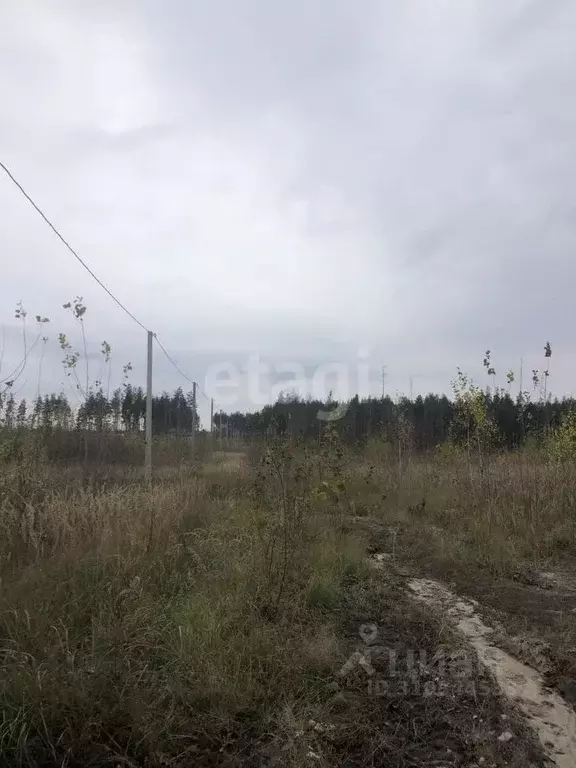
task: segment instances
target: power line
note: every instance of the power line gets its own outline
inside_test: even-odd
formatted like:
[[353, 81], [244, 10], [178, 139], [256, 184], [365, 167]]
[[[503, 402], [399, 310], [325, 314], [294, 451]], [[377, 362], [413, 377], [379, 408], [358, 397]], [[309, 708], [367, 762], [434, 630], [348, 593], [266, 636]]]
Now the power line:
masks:
[[170, 355], [165, 348], [158, 338], [156, 334], [153, 335], [158, 345], [168, 360], [173, 366], [180, 375], [191, 384], [196, 384], [197, 389], [201, 395], [205, 398], [207, 402], [211, 402], [211, 398], [205, 393], [201, 387], [198, 382], [196, 382], [183, 371]]
[[189, 383], [194, 384], [195, 382], [185, 373], [181, 369], [178, 365], [173, 359], [167, 351], [156, 335], [154, 333], [154, 338], [168, 360], [183, 378], [189, 382]]
[[207, 402], [211, 402], [211, 398], [206, 395], [198, 383], [197, 385], [198, 389], [201, 395], [205, 398]]
[[[48, 226], [76, 259], [84, 268], [96, 282], [129, 317], [140, 327], [149, 334], [150, 330], [135, 317], [127, 308], [97, 276], [52, 223], [7, 167], [0, 160], [0, 167], [41, 217]], [[182, 377], [190, 383], [194, 385], [195, 383], [177, 364], [169, 354], [155, 334], [154, 338], [166, 357]], [[201, 394], [208, 400], [210, 400], [200, 387], [196, 384]]]
[[86, 270], [91, 276], [126, 314], [145, 331], [149, 331], [122, 303], [95, 274], [50, 221], [40, 208], [4, 164], [0, 161], [0, 167], [7, 175], [45, 222], [77, 260]]

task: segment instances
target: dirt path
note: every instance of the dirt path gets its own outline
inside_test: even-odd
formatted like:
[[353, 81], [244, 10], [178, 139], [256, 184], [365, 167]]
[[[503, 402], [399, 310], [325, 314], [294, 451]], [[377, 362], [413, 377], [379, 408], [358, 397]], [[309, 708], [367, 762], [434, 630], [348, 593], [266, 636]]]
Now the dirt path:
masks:
[[[481, 663], [492, 672], [503, 693], [518, 706], [537, 734], [547, 755], [553, 764], [562, 768], [573, 768], [576, 764], [576, 713], [557, 693], [546, 689], [542, 676], [534, 669], [519, 661], [489, 640], [495, 631], [483, 622], [477, 613], [478, 603], [474, 601], [464, 600], [439, 582], [429, 579], [413, 579], [407, 584], [415, 600], [425, 604], [437, 612], [441, 612], [466, 638], [476, 652]], [[513, 734], [505, 733], [501, 736], [513, 739]]]

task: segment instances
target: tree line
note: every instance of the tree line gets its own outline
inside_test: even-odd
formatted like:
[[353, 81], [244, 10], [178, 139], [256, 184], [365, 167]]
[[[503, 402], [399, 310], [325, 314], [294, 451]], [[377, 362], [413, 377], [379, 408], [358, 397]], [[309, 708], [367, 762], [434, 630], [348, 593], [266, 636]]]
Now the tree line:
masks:
[[[0, 396], [0, 424], [7, 428], [41, 428], [80, 429], [94, 431], [138, 432], [144, 429], [146, 408], [146, 394], [142, 388], [128, 384], [116, 390], [108, 397], [101, 388], [89, 391], [79, 406], [73, 408], [65, 393], [41, 395], [32, 401], [18, 400], [10, 393]], [[193, 392], [185, 393], [180, 387], [171, 394], [165, 392], [152, 398], [152, 421], [154, 433], [184, 435], [191, 433], [194, 425], [198, 428], [199, 421]]]
[[[490, 444], [510, 448], [559, 424], [576, 410], [573, 398], [552, 399], [548, 391], [552, 348], [548, 340], [544, 346], [542, 369], [532, 369], [532, 392], [522, 391], [522, 372], [520, 376], [520, 391], [514, 398], [510, 392], [516, 376], [512, 369], [505, 373], [506, 388], [499, 388], [490, 350], [485, 351], [482, 363], [491, 384], [484, 392], [476, 386], [459, 370], [453, 385], [453, 396], [430, 394], [414, 398], [354, 397], [346, 404], [300, 397], [296, 394], [282, 394], [275, 403], [254, 412], [217, 413], [212, 428], [224, 436], [246, 438], [285, 435], [307, 439], [320, 439], [328, 423], [346, 441], [360, 441], [377, 436], [409, 442], [414, 448], [425, 450], [449, 440], [469, 442], [472, 434], [488, 436]], [[0, 381], [0, 426], [7, 428], [79, 429], [98, 432], [138, 433], [145, 425], [146, 397], [143, 389], [130, 383], [131, 362], [123, 366], [124, 383], [110, 394], [112, 347], [105, 340], [101, 344], [97, 379], [91, 379], [85, 329], [86, 307], [81, 296], [62, 305], [80, 327], [82, 346], [75, 348], [64, 333], [57, 334], [64, 372], [82, 398], [81, 403], [73, 407], [64, 393], [41, 395], [32, 401], [17, 400], [13, 393], [15, 382], [23, 375], [33, 347], [43, 344], [38, 369], [38, 386], [40, 390], [44, 349], [48, 341], [45, 331], [50, 319], [36, 314], [36, 334], [32, 341], [27, 341], [27, 312], [19, 301], [14, 314], [22, 328], [23, 356], [16, 368]], [[152, 398], [152, 427], [155, 434], [187, 435], [200, 426], [194, 394], [178, 388], [171, 394], [165, 392]], [[104, 393], [104, 380], [109, 383]]]
[[[382, 437], [392, 440], [400, 439], [417, 450], [428, 450], [449, 440], [463, 443], [476, 428], [474, 411], [467, 406], [467, 398], [458, 392], [451, 398], [445, 395], [430, 394], [413, 398], [401, 397], [395, 400], [389, 397], [360, 399], [357, 395], [349, 401], [343, 416], [333, 421], [326, 421], [326, 414], [336, 411], [337, 402], [303, 399], [296, 395], [282, 395], [277, 402], [253, 413], [238, 412], [218, 415], [226, 435], [237, 437], [277, 436], [286, 435], [307, 439], [320, 439], [328, 423], [347, 442], [363, 441], [372, 437]], [[559, 425], [576, 407], [576, 400], [571, 398], [531, 401], [525, 392], [513, 398], [509, 392], [477, 391], [476, 397], [480, 399], [482, 412], [493, 427], [494, 447], [516, 448], [529, 438], [534, 438]]]
[[[333, 400], [304, 399], [295, 394], [282, 394], [276, 402], [254, 412], [216, 413], [212, 429], [224, 436], [245, 439], [278, 436], [288, 436], [306, 439], [320, 439], [329, 424], [345, 441], [356, 442], [375, 437], [402, 440], [418, 450], [427, 450], [449, 440], [464, 440], [474, 430], [478, 403], [484, 416], [493, 427], [494, 445], [508, 448], [518, 447], [524, 441], [560, 424], [569, 413], [576, 412], [576, 401], [571, 398], [531, 401], [525, 392], [515, 397], [501, 390], [474, 390], [476, 410], [467, 408], [466, 390], [461, 388], [453, 396], [430, 394], [413, 398], [360, 398], [356, 395], [336, 413], [339, 404]], [[91, 391], [79, 406], [74, 409], [64, 393], [44, 395], [30, 402], [18, 400], [11, 393], [0, 397], [0, 425], [7, 428], [79, 429], [98, 432], [103, 431], [134, 433], [143, 431], [145, 423], [146, 395], [142, 388], [128, 384], [107, 396], [102, 389]], [[199, 421], [193, 393], [178, 388], [171, 394], [166, 392], [153, 397], [152, 410], [153, 430], [155, 434], [188, 435]], [[334, 414], [341, 417], [331, 421]]]

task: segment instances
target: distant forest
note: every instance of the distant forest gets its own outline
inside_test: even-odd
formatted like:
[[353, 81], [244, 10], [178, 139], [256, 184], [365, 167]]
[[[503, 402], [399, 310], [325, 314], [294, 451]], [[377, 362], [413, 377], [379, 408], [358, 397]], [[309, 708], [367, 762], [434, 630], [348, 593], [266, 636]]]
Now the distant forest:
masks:
[[[24, 399], [19, 401], [11, 394], [0, 395], [0, 424], [9, 428], [21, 427], [40, 428], [81, 429], [96, 431], [138, 432], [144, 429], [146, 406], [146, 395], [142, 387], [125, 386], [118, 388], [109, 397], [100, 389], [89, 392], [81, 405], [73, 407], [64, 393], [45, 395], [29, 403]], [[153, 397], [152, 414], [153, 430], [157, 435], [170, 433], [182, 435], [191, 433], [195, 417], [198, 426], [197, 410], [192, 392], [186, 393], [180, 387], [171, 394], [165, 393]]]
[[[520, 372], [520, 391], [514, 397], [510, 391], [516, 377], [512, 369], [505, 374], [506, 388], [498, 387], [490, 350], [485, 351], [482, 363], [492, 386], [480, 390], [459, 368], [453, 386], [453, 396], [430, 394], [413, 398], [402, 397], [361, 398], [357, 395], [339, 409], [335, 421], [325, 416], [340, 406], [337, 402], [306, 399], [291, 393], [281, 395], [276, 402], [252, 413], [215, 413], [212, 429], [223, 436], [243, 439], [284, 435], [308, 439], [320, 439], [329, 424], [346, 442], [359, 442], [375, 437], [401, 441], [417, 450], [426, 450], [450, 440], [470, 443], [471, 435], [481, 435], [490, 447], [512, 448], [568, 420], [576, 426], [576, 402], [573, 398], [553, 399], [548, 392], [552, 348], [548, 340], [544, 346], [544, 368], [532, 370], [532, 392], [522, 391]], [[39, 396], [30, 403], [13, 395], [13, 386], [24, 370], [31, 351], [39, 343], [46, 345], [48, 337], [43, 335], [50, 318], [36, 315], [36, 336], [32, 342], [27, 341], [26, 311], [20, 301], [16, 306], [14, 318], [22, 324], [24, 357], [14, 371], [0, 382], [0, 427], [7, 429], [52, 429], [126, 433], [141, 433], [145, 427], [146, 396], [144, 390], [129, 383], [130, 363], [123, 367], [124, 383], [110, 394], [104, 392], [102, 381], [111, 379], [111, 347], [105, 340], [101, 343], [100, 374], [91, 387], [84, 322], [87, 310], [81, 296], [62, 305], [80, 326], [83, 347], [74, 348], [65, 333], [58, 333], [58, 342], [63, 355], [62, 363], [66, 376], [75, 382], [82, 404], [72, 406], [64, 393]], [[194, 394], [178, 388], [171, 394], [166, 392], [153, 397], [152, 412], [153, 434], [185, 436], [199, 429], [200, 424]], [[40, 389], [43, 351], [38, 370], [38, 385]]]
[[[417, 450], [428, 450], [450, 439], [466, 438], [462, 432], [465, 427], [458, 415], [455, 400], [443, 395], [428, 394], [411, 399], [404, 396], [394, 401], [389, 397], [360, 399], [357, 395], [350, 401], [345, 416], [330, 423], [345, 440], [355, 442], [378, 436], [411, 444]], [[518, 447], [527, 437], [541, 434], [547, 429], [559, 425], [565, 415], [572, 412], [576, 405], [576, 400], [570, 399], [531, 402], [525, 395], [512, 398], [508, 393], [498, 392], [493, 394], [487, 391], [481, 393], [487, 415], [494, 425], [494, 443], [503, 448]], [[278, 402], [255, 413], [234, 413], [222, 416], [224, 426], [231, 435], [243, 436], [273, 434], [288, 434], [305, 438], [319, 438], [327, 423], [317, 418], [318, 411], [332, 411], [338, 404], [316, 400], [304, 400], [296, 396], [287, 395], [279, 398]]]
[[[329, 423], [346, 441], [355, 442], [379, 436], [392, 440], [400, 438], [418, 450], [427, 450], [450, 439], [458, 439], [463, 428], [457, 414], [456, 399], [441, 395], [431, 394], [414, 398], [352, 398], [342, 418]], [[6, 428], [83, 429], [94, 431], [139, 432], [145, 427], [145, 393], [142, 388], [129, 385], [116, 389], [109, 398], [100, 390], [90, 393], [81, 406], [73, 408], [64, 394], [46, 395], [28, 403], [6, 392], [0, 400], [0, 425]], [[336, 402], [304, 399], [292, 394], [280, 395], [277, 402], [253, 413], [215, 413], [213, 429], [226, 437], [244, 438], [287, 435], [319, 440], [328, 423], [318, 418], [318, 413], [331, 411], [338, 406]], [[486, 413], [494, 425], [495, 444], [504, 448], [515, 448], [527, 438], [559, 424], [564, 416], [576, 408], [575, 399], [529, 401], [527, 394], [514, 397], [503, 390], [479, 392]], [[199, 424], [193, 395], [179, 388], [171, 394], [165, 393], [153, 398], [153, 430], [155, 434], [189, 435], [195, 420]]]

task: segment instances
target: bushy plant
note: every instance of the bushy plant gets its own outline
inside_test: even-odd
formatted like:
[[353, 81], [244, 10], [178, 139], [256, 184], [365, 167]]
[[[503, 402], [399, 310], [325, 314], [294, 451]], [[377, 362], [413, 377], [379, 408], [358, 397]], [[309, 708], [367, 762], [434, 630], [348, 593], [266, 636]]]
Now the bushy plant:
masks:
[[466, 446], [469, 458], [475, 453], [480, 461], [491, 451], [495, 444], [497, 436], [497, 429], [488, 411], [486, 394], [464, 373], [458, 368], [457, 377], [453, 384], [455, 407], [454, 419], [451, 428], [451, 436], [454, 443]]
[[571, 461], [576, 459], [576, 409], [572, 409], [564, 414], [558, 427], [549, 432], [544, 441], [545, 450], [549, 458], [553, 461]]

